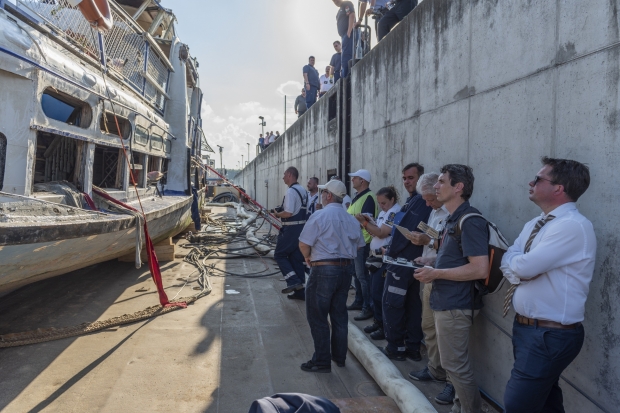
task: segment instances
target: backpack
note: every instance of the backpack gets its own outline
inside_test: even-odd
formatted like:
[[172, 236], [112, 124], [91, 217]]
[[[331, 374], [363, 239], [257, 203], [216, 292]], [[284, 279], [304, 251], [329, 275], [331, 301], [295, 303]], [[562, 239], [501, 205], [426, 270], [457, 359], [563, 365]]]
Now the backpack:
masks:
[[476, 213], [469, 213], [464, 215], [460, 218], [455, 230], [455, 236], [458, 240], [460, 246], [462, 251], [460, 234], [462, 233], [462, 226], [464, 221], [469, 218], [476, 216], [481, 217], [486, 220], [489, 231], [488, 249], [490, 265], [489, 273], [485, 280], [475, 280], [475, 287], [478, 291], [478, 295], [481, 296], [494, 293], [500, 290], [505, 280], [502, 272], [500, 268], [502, 257], [509, 247], [509, 245], [506, 239], [495, 224], [487, 220], [483, 215]]

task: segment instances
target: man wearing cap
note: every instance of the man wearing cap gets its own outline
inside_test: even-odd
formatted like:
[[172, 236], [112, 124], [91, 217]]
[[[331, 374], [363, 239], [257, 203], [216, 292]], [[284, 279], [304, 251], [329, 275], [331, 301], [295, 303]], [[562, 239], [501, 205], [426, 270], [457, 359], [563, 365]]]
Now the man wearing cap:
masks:
[[283, 289], [281, 293], [288, 294], [288, 299], [298, 299], [303, 300], [305, 296], [304, 289], [305, 278], [304, 259], [298, 247], [298, 240], [306, 222], [308, 199], [307, 193], [301, 185], [297, 183], [299, 172], [295, 167], [290, 167], [284, 172], [283, 181], [289, 186], [287, 190], [281, 206], [271, 211], [277, 217], [281, 219], [282, 225], [278, 237], [274, 257], [287, 283], [287, 287]]
[[[348, 310], [361, 310], [360, 314], [354, 317], [355, 320], [365, 320], [370, 318], [374, 315], [371, 306], [372, 300], [370, 290], [370, 275], [365, 263], [368, 258], [370, 250], [370, 243], [373, 237], [364, 229], [362, 230], [366, 244], [364, 248], [359, 250], [355, 262], [355, 281], [356, 295], [354, 301], [348, 308]], [[378, 203], [375, 194], [369, 190], [369, 185], [372, 178], [368, 170], [361, 169], [354, 173], [350, 173], [352, 184], [357, 193], [347, 211], [350, 215], [364, 214], [376, 218], [378, 214]]]
[[358, 222], [341, 207], [342, 199], [346, 193], [346, 188], [343, 182], [332, 180], [325, 185], [320, 185], [322, 209], [311, 215], [299, 237], [299, 248], [307, 264], [312, 268], [306, 288], [306, 313], [312, 336], [315, 350], [311, 360], [301, 365], [301, 369], [308, 372], [327, 373], [331, 372], [331, 363], [332, 359], [339, 367], [344, 367], [347, 353], [348, 318], [346, 303], [351, 279], [355, 271], [353, 261], [357, 255], [358, 248], [363, 248], [366, 244]]
[[[422, 303], [420, 297], [420, 282], [412, 276], [415, 270], [411, 267], [389, 264], [386, 268], [386, 278], [382, 303], [384, 330], [388, 345], [380, 349], [388, 358], [403, 361], [406, 357], [416, 361], [421, 361], [420, 346], [423, 335], [421, 324], [422, 320]], [[424, 172], [424, 167], [417, 163], [410, 163], [402, 169], [404, 187], [410, 196], [395, 218], [393, 223], [414, 232], [420, 223], [428, 221], [432, 208], [426, 205], [426, 201], [415, 191], [419, 178]], [[386, 255], [394, 259], [402, 258], [411, 261], [421, 256], [423, 252], [423, 246], [415, 245], [398, 230], [394, 230], [391, 243], [387, 250]]]

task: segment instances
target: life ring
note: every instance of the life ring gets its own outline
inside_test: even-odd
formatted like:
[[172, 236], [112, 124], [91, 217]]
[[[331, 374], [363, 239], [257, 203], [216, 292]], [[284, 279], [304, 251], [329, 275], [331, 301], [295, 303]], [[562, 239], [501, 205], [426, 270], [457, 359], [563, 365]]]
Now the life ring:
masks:
[[81, 0], [77, 5], [79, 9], [88, 22], [99, 30], [102, 31], [106, 31], [111, 29], [113, 25], [113, 20], [109, 4], [107, 0]]

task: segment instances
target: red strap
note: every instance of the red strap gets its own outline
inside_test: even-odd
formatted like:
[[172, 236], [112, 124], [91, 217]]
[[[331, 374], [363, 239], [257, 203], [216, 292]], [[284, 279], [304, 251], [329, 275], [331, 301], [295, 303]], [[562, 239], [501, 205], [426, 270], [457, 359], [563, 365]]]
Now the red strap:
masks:
[[94, 202], [90, 196], [86, 193], [82, 193], [83, 197], [84, 195], [85, 200], [88, 205], [93, 211], [97, 211], [97, 208]]
[[[184, 302], [180, 302], [170, 303], [163, 286], [160, 268], [156, 255], [152, 241], [149, 235], [145, 217], [143, 215], [144, 221], [144, 230], [146, 241], [146, 249], [148, 257], [148, 262], [151, 275], [154, 282], [157, 288], [160, 304], [165, 307], [177, 306], [186, 308], [187, 304]], [[93, 188], [93, 192], [107, 200], [130, 210], [138, 212], [136, 209], [117, 200], [106, 193]]]

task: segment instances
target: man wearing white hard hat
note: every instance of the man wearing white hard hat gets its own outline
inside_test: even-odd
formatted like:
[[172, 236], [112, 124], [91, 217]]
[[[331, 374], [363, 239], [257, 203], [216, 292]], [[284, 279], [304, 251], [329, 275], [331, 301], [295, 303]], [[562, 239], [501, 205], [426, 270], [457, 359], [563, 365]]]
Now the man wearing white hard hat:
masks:
[[[346, 303], [351, 279], [355, 271], [354, 262], [359, 248], [363, 249], [366, 244], [357, 220], [346, 212], [341, 206], [343, 198], [346, 194], [346, 187], [341, 181], [331, 180], [325, 185], [320, 185], [322, 208], [311, 215], [299, 237], [299, 248], [311, 270], [306, 286], [306, 313], [312, 336], [315, 350], [311, 360], [301, 365], [301, 369], [309, 372], [330, 373], [332, 360], [340, 367], [344, 367], [347, 350], [348, 320]], [[328, 316], [331, 323], [331, 332]]]
[[[355, 320], [365, 320], [373, 317], [372, 300], [370, 289], [370, 274], [365, 264], [370, 252], [370, 244], [372, 237], [364, 228], [362, 231], [366, 244], [364, 248], [359, 250], [355, 262], [355, 282], [356, 294], [354, 302], [347, 308], [350, 310], [361, 310], [360, 314], [354, 317]], [[371, 180], [371, 173], [365, 169], [361, 169], [356, 172], [349, 174], [353, 187], [357, 192], [347, 211], [351, 215], [363, 214], [376, 219], [378, 213], [378, 203], [375, 194], [369, 188]]]

